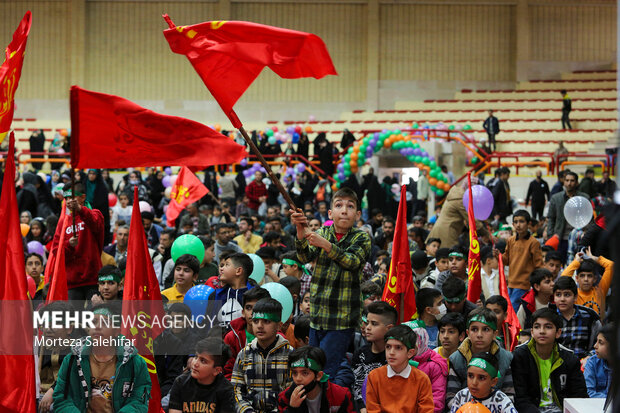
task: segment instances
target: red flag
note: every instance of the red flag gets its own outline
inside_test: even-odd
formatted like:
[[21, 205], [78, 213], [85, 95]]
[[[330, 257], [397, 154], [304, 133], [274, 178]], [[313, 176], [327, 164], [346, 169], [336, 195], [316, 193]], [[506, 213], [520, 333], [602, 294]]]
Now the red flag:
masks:
[[211, 21], [189, 26], [175, 26], [167, 14], [164, 18], [171, 27], [163, 32], [172, 51], [186, 56], [236, 129], [242, 126], [232, 107], [266, 66], [283, 78], [289, 79], [307, 77], [319, 79], [327, 75], [337, 75], [330, 56], [324, 43], [319, 37], [313, 34], [270, 26], [240, 21]]
[[174, 116], [163, 115], [143, 108], [128, 100], [116, 96], [88, 91], [73, 85], [71, 89], [71, 117], [72, 123], [71, 160], [73, 168], [121, 168], [171, 165], [205, 167], [218, 164], [230, 164], [240, 162], [246, 155], [245, 148], [227, 137], [206, 126], [194, 121]]
[[475, 304], [479, 300], [482, 292], [481, 277], [481, 269], [480, 246], [477, 238], [476, 225], [474, 214], [473, 201], [473, 196], [471, 186], [471, 173], [468, 173], [469, 193], [468, 217], [469, 225], [469, 237], [470, 245], [468, 257], [468, 282], [467, 299]]
[[27, 11], [13, 35], [13, 39], [5, 50], [5, 59], [3, 63], [0, 67], [0, 142], [2, 142], [10, 128], [12, 122], [14, 111], [14, 97], [19, 83], [27, 40], [31, 25], [31, 12]]
[[179, 173], [171, 192], [170, 202], [166, 211], [167, 225], [170, 227], [174, 227], [176, 219], [182, 210], [188, 205], [200, 199], [208, 193], [209, 191], [199, 179], [186, 167], [182, 167]]
[[3, 328], [0, 332], [0, 400], [0, 412], [24, 412], [33, 413], [35, 409], [35, 367], [33, 351], [33, 339], [32, 308], [29, 300], [23, 247], [15, 187], [15, 163], [14, 154], [15, 138], [11, 132], [0, 200], [0, 269], [0, 324]]
[[[409, 243], [406, 223], [407, 217], [406, 194], [406, 185], [401, 186], [401, 194], [392, 247], [392, 257], [389, 272], [382, 296], [382, 300], [394, 307], [399, 313], [399, 322], [408, 321], [417, 315], [415, 296], [415, 291], [413, 283], [413, 277], [409, 247]], [[404, 308], [401, 308], [401, 302], [404, 302]]]
[[518, 339], [517, 336], [521, 329], [521, 326], [515, 311], [510, 300], [505, 273], [502, 254], [500, 253], [498, 258], [499, 272], [499, 285], [500, 295], [506, 299], [508, 303], [507, 315], [504, 326], [502, 326], [505, 338], [506, 338], [506, 323], [511, 340], [509, 344], [506, 339], [505, 340], [505, 344], [511, 347], [505, 349], [512, 352], [518, 343]]
[[[44, 283], [49, 284], [51, 280], [51, 277], [54, 272], [55, 268], [55, 256], [53, 252], [55, 245], [53, 241], [55, 239], [58, 232], [63, 230], [62, 225], [64, 221], [66, 214], [66, 204], [64, 200], [63, 200], [61, 208], [61, 213], [58, 222], [61, 225], [57, 225], [55, 233], [53, 238], [48, 244], [48, 250], [50, 251], [46, 265], [44, 275]], [[62, 245], [61, 243], [57, 245]]]
[[[136, 316], [140, 313], [144, 313], [149, 320], [158, 319], [159, 323], [153, 323], [152, 327], [147, 323], [131, 326], [123, 324], [121, 333], [129, 339], [133, 339], [138, 352], [146, 361], [152, 384], [148, 413], [162, 413], [161, 402], [161, 392], [157, 376], [153, 350], [153, 340], [163, 332], [162, 322], [164, 315], [163, 304], [158, 282], [149, 253], [145, 233], [139, 208], [133, 208], [129, 235], [127, 260], [123, 294], [122, 315], [125, 320]], [[134, 191], [134, 206], [139, 204], [137, 187]]]
[[[53, 273], [51, 277], [51, 282], [46, 301], [48, 303], [55, 301], [68, 301], [68, 288], [65, 263], [65, 251], [64, 244], [67, 228], [64, 224], [64, 210], [65, 204], [63, 201], [63, 211], [61, 214], [61, 220], [59, 220], [57, 229], [59, 228], [61, 232], [57, 250], [57, 254], [54, 258]], [[45, 277], [49, 277], [47, 273]]]

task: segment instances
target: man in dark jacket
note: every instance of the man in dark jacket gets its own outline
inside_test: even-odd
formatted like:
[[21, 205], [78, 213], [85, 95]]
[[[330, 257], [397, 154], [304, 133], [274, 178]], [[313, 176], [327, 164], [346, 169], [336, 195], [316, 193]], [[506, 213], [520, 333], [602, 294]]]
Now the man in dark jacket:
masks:
[[585, 173], [584, 177], [581, 181], [578, 187], [578, 191], [585, 193], [591, 198], [595, 197], [597, 192], [596, 189], [596, 183], [594, 177], [594, 169], [588, 168]]
[[530, 182], [525, 201], [526, 207], [531, 201], [532, 215], [532, 219], [539, 219], [543, 217], [543, 211], [547, 201], [550, 199], [550, 192], [549, 187], [546, 181], [542, 179], [542, 171], [536, 171], [536, 179]]
[[597, 192], [603, 196], [609, 198], [613, 198], [615, 191], [616, 193], [617, 186], [615, 181], [611, 180], [609, 176], [609, 172], [605, 171], [602, 174], [602, 179], [598, 182], [596, 186], [597, 188]]
[[483, 127], [486, 132], [488, 136], [489, 142], [489, 148], [493, 153], [496, 149], [496, 145], [495, 136], [500, 132], [499, 126], [499, 122], [497, 118], [493, 116], [493, 110], [488, 111], [489, 117], [483, 122]]
[[499, 180], [496, 185], [493, 186], [492, 191], [494, 202], [494, 206], [492, 214], [494, 216], [499, 215], [500, 220], [504, 223], [508, 216], [512, 214], [511, 200], [510, 195], [510, 188], [508, 181], [510, 174], [510, 170], [506, 167], [501, 167], [499, 173]]
[[570, 125], [569, 115], [572, 109], [572, 102], [570, 98], [567, 94], [567, 90], [561, 90], [561, 94], [563, 98], [562, 115], [561, 122], [562, 120], [562, 129], [566, 129], [567, 125], [570, 131], [572, 128], [571, 123]]

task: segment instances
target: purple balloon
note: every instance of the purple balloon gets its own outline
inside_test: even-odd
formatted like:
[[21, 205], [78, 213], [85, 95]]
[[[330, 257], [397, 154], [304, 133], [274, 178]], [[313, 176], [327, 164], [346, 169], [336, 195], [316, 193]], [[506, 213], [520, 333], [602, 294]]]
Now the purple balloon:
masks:
[[337, 169], [339, 172], [343, 172], [344, 170], [344, 165], [345, 164], [342, 163], [338, 164]]
[[244, 177], [248, 178], [254, 173], [249, 169], [245, 170], [243, 172]]
[[[494, 204], [493, 195], [489, 189], [482, 185], [475, 185], [471, 188], [473, 197], [474, 215], [477, 220], [486, 220], [491, 214]], [[463, 199], [463, 205], [467, 211], [469, 208], [469, 190], [466, 190]]]
[[306, 169], [306, 165], [302, 163], [299, 163], [296, 167], [296, 171], [299, 173], [303, 173]]
[[170, 167], [166, 167], [164, 170], [165, 175], [172, 175], [172, 169]]
[[30, 241], [27, 245], [28, 253], [36, 253], [42, 256], [43, 257], [45, 257], [45, 249], [43, 245], [40, 242], [36, 241]]
[[435, 161], [435, 157], [433, 156], [429, 156], [429, 160], [431, 161]]
[[342, 172], [341, 171], [338, 175], [338, 179], [341, 181], [344, 181], [346, 177], [344, 173]]
[[165, 188], [167, 188], [171, 186], [171, 177], [168, 175], [167, 175], [162, 178], [162, 183]]
[[247, 166], [248, 162], [247, 158], [245, 158], [241, 160], [240, 165], [244, 167]]
[[292, 126], [291, 126], [286, 129], [286, 132], [292, 135], [294, 132], [295, 134], [295, 128]]
[[377, 140], [381, 137], [380, 136], [379, 132], [375, 132], [374, 135], [373, 134], [375, 140]]
[[416, 156], [421, 156], [421, 152], [420, 148], [416, 148], [414, 149], [412, 154]]

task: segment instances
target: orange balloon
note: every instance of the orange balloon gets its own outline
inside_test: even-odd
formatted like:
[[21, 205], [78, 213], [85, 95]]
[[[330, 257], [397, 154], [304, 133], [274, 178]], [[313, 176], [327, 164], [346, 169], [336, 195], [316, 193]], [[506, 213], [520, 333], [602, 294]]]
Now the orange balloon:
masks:
[[30, 229], [30, 227], [28, 224], [22, 223], [21, 222], [20, 227], [21, 233], [24, 238], [28, 233]]
[[429, 181], [428, 179], [430, 185], [432, 186], [436, 186], [437, 184], [437, 179], [432, 177], [430, 179], [429, 177]]
[[471, 401], [461, 406], [457, 411], [457, 413], [490, 413], [490, 410], [482, 404], [478, 402], [472, 401]]
[[306, 126], [305, 128], [305, 132], [307, 133], [311, 133], [312, 131], [312, 127], [310, 126]]
[[331, 187], [334, 192], [338, 190], [338, 186], [337, 183], [334, 183]]
[[360, 150], [360, 146], [354, 146], [353, 149], [353, 153], [358, 153]]
[[66, 129], [61, 129], [59, 132], [60, 135], [64, 137], [67, 137], [68, 135], [68, 130]]
[[214, 125], [214, 130], [215, 128], [216, 132], [220, 132], [222, 127], [220, 127], [222, 126], [218, 123]]
[[359, 157], [359, 152], [354, 152], [350, 155], [351, 159], [352, 160], [353, 160], [357, 161]]
[[354, 167], [357, 168], [357, 161], [351, 160], [349, 164], [352, 170], [353, 170]]
[[358, 167], [356, 163], [354, 167], [352, 165], [351, 170], [351, 172], [356, 173], [358, 172]]
[[384, 141], [384, 145], [383, 146], [387, 148], [390, 148], [393, 142], [391, 137], [389, 138]]

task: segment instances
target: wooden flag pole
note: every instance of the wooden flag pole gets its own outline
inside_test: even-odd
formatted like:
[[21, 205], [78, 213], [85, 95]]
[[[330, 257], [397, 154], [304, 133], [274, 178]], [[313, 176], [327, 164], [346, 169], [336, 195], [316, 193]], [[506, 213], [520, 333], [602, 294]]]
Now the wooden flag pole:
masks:
[[404, 310], [405, 306], [404, 299], [404, 293], [400, 293], [400, 322], [401, 324], [409, 320], [405, 320]]
[[[71, 168], [71, 186], [72, 200], [75, 200], [75, 172], [74, 168]], [[75, 211], [71, 211], [72, 219], [72, 235], [73, 237], [77, 237], [76, 227], [75, 218]]]

